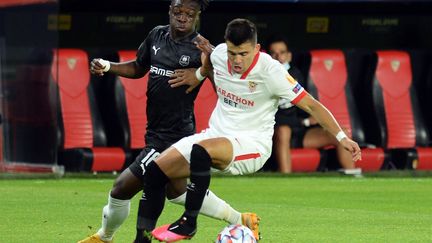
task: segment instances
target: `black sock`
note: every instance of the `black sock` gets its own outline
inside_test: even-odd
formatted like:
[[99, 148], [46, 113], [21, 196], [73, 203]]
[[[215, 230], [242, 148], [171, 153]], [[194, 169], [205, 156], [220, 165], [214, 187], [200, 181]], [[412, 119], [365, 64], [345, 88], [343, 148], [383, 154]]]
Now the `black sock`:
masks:
[[210, 181], [210, 176], [211, 158], [207, 151], [201, 146], [195, 143], [192, 148], [190, 162], [190, 168], [191, 172], [190, 179], [190, 183], [187, 187], [187, 192], [185, 206], [185, 216], [196, 221], [196, 217], [198, 216], [200, 210], [206, 193], [209, 187]]
[[141, 230], [137, 229], [136, 237], [133, 243], [151, 243], [152, 238], [151, 231], [143, 230]]
[[166, 185], [169, 180], [168, 178], [155, 162], [150, 162], [145, 171], [144, 176], [144, 190], [143, 195], [139, 203], [138, 215], [137, 222], [137, 227], [136, 242], [147, 242], [145, 241], [139, 241], [144, 240], [150, 236], [148, 233], [152, 231], [155, 227], [157, 221], [163, 209], [165, 200], [165, 189]]

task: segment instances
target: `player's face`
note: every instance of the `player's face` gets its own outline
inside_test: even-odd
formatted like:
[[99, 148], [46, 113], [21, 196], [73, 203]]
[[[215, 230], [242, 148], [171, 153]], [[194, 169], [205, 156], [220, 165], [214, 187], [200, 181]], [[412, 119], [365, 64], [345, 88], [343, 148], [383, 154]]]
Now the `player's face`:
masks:
[[170, 25], [175, 34], [180, 35], [186, 35], [194, 31], [200, 12], [200, 8], [199, 4], [195, 1], [191, 0], [174, 0], [170, 6], [169, 14], [170, 18]]
[[270, 45], [269, 50], [270, 53], [269, 53], [272, 57], [273, 59], [277, 60], [282, 64], [291, 62], [292, 56], [291, 52], [288, 50], [286, 44], [283, 42], [275, 42]]
[[253, 43], [249, 41], [241, 44], [242, 45], [237, 46], [230, 42], [231, 41], [226, 41], [228, 58], [230, 64], [233, 72], [240, 74], [244, 73], [250, 66], [252, 63], [255, 56], [259, 51], [260, 49], [260, 45], [258, 44]]

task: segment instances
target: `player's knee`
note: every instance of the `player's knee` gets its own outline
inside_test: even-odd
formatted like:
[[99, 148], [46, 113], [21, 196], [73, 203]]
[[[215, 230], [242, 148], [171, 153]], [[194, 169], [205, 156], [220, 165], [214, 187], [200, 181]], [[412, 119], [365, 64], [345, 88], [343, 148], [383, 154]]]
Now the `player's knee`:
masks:
[[166, 198], [170, 200], [178, 197], [186, 192], [187, 181], [185, 180], [171, 180], [168, 184], [166, 188]]
[[134, 175], [129, 169], [126, 169], [126, 170], [122, 172], [118, 178], [115, 181], [111, 190], [111, 196], [117, 199], [128, 200], [126, 199], [131, 199], [135, 194], [141, 190], [142, 190], [142, 184], [141, 180]]
[[116, 181], [115, 181], [110, 193], [111, 197], [118, 199], [125, 200], [130, 199], [134, 196], [132, 195], [128, 195], [130, 194], [126, 192], [127, 190], [124, 185], [125, 185], [125, 181], [120, 178], [117, 178]]
[[197, 172], [209, 171], [211, 164], [212, 160], [210, 155], [206, 149], [202, 146], [199, 144], [195, 144], [192, 146], [191, 157], [191, 162], [190, 166], [191, 172], [192, 173], [196, 171]]
[[149, 163], [145, 171], [143, 179], [145, 189], [151, 188], [155, 189], [164, 188], [168, 182], [170, 180], [169, 179], [166, 175], [154, 161]]

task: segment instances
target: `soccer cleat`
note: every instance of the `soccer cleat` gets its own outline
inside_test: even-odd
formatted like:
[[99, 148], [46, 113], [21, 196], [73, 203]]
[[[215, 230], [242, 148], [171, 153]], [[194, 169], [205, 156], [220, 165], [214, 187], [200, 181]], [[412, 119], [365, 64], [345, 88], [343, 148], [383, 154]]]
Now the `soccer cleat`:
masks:
[[340, 169], [339, 171], [345, 175], [348, 175], [356, 177], [363, 177], [362, 173], [362, 169], [360, 168], [355, 168], [351, 169]]
[[242, 213], [241, 215], [242, 219], [242, 223], [243, 225], [248, 227], [253, 233], [257, 241], [260, 240], [260, 236], [259, 227], [260, 218], [254, 213]]
[[114, 242], [112, 240], [110, 241], [106, 241], [102, 240], [98, 234], [93, 234], [95, 235], [92, 235], [80, 241], [77, 242], [80, 243], [110, 243]]
[[188, 236], [182, 235], [177, 234], [169, 230], [170, 225], [168, 224], [159, 227], [153, 230], [152, 233], [153, 237], [161, 242], [168, 242], [166, 243], [176, 242], [182, 240], [190, 239], [194, 236], [192, 235]]

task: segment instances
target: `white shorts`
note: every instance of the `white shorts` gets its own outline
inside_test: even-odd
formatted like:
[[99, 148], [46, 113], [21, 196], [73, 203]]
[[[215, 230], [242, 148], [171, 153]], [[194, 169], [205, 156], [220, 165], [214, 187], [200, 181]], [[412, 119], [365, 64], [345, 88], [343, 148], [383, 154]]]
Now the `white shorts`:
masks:
[[263, 146], [262, 142], [249, 137], [243, 136], [220, 135], [210, 129], [203, 130], [203, 132], [186, 137], [171, 146], [176, 148], [190, 164], [190, 156], [193, 144], [196, 144], [203, 140], [221, 137], [227, 138], [233, 146], [233, 159], [226, 169], [222, 171], [217, 169], [212, 168], [212, 172], [236, 175], [240, 175], [253, 173], [261, 169], [264, 164], [270, 156], [271, 152], [271, 140], [269, 146]]

